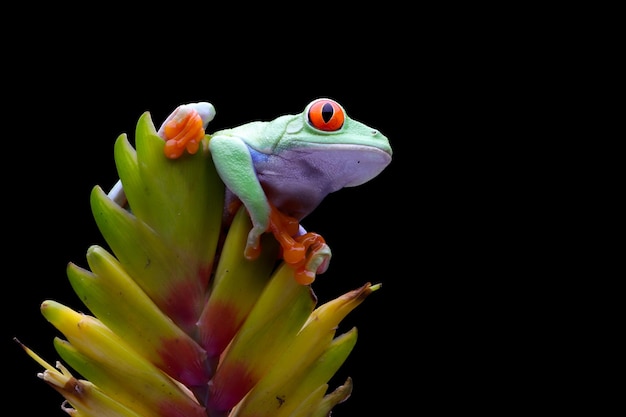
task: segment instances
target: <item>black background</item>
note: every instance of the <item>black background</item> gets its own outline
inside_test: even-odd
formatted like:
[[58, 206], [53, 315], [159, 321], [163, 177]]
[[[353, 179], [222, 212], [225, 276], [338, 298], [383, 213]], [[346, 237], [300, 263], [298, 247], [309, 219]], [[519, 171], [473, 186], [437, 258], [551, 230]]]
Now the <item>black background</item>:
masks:
[[64, 270], [69, 261], [85, 266], [85, 252], [91, 244], [105, 244], [92, 218], [88, 197], [94, 184], [109, 189], [117, 180], [112, 147], [118, 135], [125, 132], [132, 138], [136, 120], [145, 111], [150, 111], [157, 126], [178, 104], [202, 100], [213, 102], [218, 112], [208, 131], [256, 120], [270, 120], [280, 115], [299, 113], [314, 97], [332, 97], [342, 104], [350, 116], [380, 130], [390, 139], [395, 157], [388, 169], [370, 183], [332, 194], [303, 223], [307, 229], [321, 233], [334, 251], [329, 271], [318, 277], [313, 287], [321, 303], [369, 282], [384, 284], [340, 324], [339, 334], [355, 326], [360, 330], [357, 345], [330, 385], [332, 390], [350, 376], [355, 383], [352, 398], [334, 409], [335, 417], [361, 415], [362, 411], [386, 413], [408, 401], [405, 392], [416, 385], [426, 358], [420, 352], [425, 341], [421, 336], [428, 324], [419, 302], [425, 295], [416, 289], [425, 278], [423, 235], [424, 178], [420, 178], [420, 163], [415, 154], [420, 142], [419, 124], [424, 110], [412, 90], [415, 76], [409, 62], [388, 62], [373, 49], [357, 52], [342, 44], [332, 53], [279, 45], [243, 45], [241, 50], [212, 51], [210, 45], [191, 50], [143, 50], [150, 39], [129, 41], [123, 52], [106, 43], [85, 49], [63, 43], [76, 40], [74, 34], [68, 38], [42, 39], [38, 47], [50, 51], [50, 59], [27, 59], [16, 68], [7, 121], [11, 137], [5, 138], [5, 244], [5, 315], [2, 340], [5, 363], [11, 368], [10, 393], [30, 398], [27, 403], [15, 401], [5, 405], [37, 415], [62, 416], [62, 397], [35, 376], [42, 369], [11, 340], [16, 337], [53, 365], [59, 358], [52, 346], [53, 337], [62, 336], [38, 312], [41, 301], [52, 298], [79, 311], [85, 310], [70, 287]]
[[3, 406], [35, 415], [64, 416], [60, 408], [62, 397], [35, 376], [42, 369], [12, 341], [15, 336], [52, 364], [59, 358], [52, 346], [53, 337], [61, 335], [39, 314], [40, 302], [50, 298], [81, 311], [83, 307], [70, 287], [64, 272], [69, 261], [85, 266], [85, 252], [91, 244], [105, 244], [90, 214], [89, 193], [96, 184], [108, 189], [117, 181], [112, 144], [121, 132], [132, 136], [138, 116], [149, 110], [157, 126], [178, 104], [200, 100], [213, 102], [218, 112], [208, 131], [300, 112], [314, 97], [331, 97], [340, 102], [351, 117], [380, 130], [389, 138], [394, 152], [393, 162], [381, 175], [364, 185], [332, 193], [302, 225], [323, 235], [334, 252], [329, 269], [312, 284], [321, 303], [369, 282], [382, 284], [382, 289], [372, 294], [340, 324], [339, 333], [356, 326], [360, 332], [356, 347], [330, 384], [332, 390], [349, 376], [355, 381], [352, 398], [334, 408], [333, 417], [416, 415], [434, 409], [443, 414], [453, 409], [487, 411], [511, 393], [502, 383], [515, 374], [520, 362], [503, 356], [513, 342], [507, 332], [517, 318], [501, 318], [511, 296], [510, 277], [520, 278], [525, 268], [519, 260], [503, 265], [512, 254], [505, 235], [517, 232], [521, 218], [507, 214], [507, 186], [489, 151], [503, 151], [490, 139], [520, 134], [513, 125], [501, 131], [501, 96], [512, 91], [489, 79], [495, 68], [482, 62], [477, 45], [457, 33], [449, 38], [444, 26], [425, 29], [396, 10], [384, 31], [377, 25], [387, 17], [379, 9], [358, 17], [349, 12], [340, 16], [316, 15], [306, 24], [266, 25], [264, 20], [253, 27], [234, 22], [234, 17], [189, 10], [180, 21], [117, 14], [97, 25], [93, 19], [47, 19], [40, 11], [17, 40], [15, 33], [5, 45], [4, 144], [4, 291], [2, 340], [5, 371], [10, 373], [8, 398], [27, 398], [27, 402], [6, 400]]

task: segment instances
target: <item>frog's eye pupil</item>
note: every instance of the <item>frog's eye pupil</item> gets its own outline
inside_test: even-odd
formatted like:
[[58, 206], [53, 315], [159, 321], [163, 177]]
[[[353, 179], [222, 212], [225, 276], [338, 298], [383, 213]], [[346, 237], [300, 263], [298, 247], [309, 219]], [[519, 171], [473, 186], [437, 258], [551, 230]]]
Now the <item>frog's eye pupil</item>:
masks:
[[308, 120], [310, 125], [315, 128], [322, 131], [331, 132], [338, 131], [343, 126], [345, 119], [345, 115], [341, 105], [330, 99], [319, 99], [312, 102], [309, 107], [308, 114]]
[[334, 110], [332, 105], [328, 103], [325, 103], [322, 108], [321, 113], [321, 115], [325, 123], [328, 123], [331, 119], [334, 113]]

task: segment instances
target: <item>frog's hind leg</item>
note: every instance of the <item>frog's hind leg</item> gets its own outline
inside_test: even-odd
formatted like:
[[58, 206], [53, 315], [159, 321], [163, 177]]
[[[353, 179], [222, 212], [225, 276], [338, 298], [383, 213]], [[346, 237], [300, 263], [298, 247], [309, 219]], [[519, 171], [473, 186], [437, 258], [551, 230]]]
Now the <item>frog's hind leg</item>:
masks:
[[117, 204], [121, 207], [125, 207], [127, 203], [127, 199], [122, 184], [121, 180], [118, 180], [109, 192], [107, 196]]
[[286, 215], [281, 212], [275, 207], [271, 205], [270, 225], [269, 229], [280, 244], [282, 251], [283, 260], [295, 270], [295, 280], [304, 286], [310, 284], [315, 280], [315, 276], [326, 271], [331, 257], [331, 252], [323, 237], [317, 233], [307, 232], [300, 226], [298, 221], [294, 218]]
[[[181, 156], [186, 148], [191, 155], [196, 152], [203, 137], [208, 124], [215, 116], [215, 108], [211, 103], [205, 102], [198, 102], [178, 106], [165, 120], [157, 133], [160, 137], [166, 141], [164, 152], [167, 157], [171, 159], [175, 159]], [[127, 199], [120, 179], [108, 193], [108, 197], [122, 207], [127, 206]]]

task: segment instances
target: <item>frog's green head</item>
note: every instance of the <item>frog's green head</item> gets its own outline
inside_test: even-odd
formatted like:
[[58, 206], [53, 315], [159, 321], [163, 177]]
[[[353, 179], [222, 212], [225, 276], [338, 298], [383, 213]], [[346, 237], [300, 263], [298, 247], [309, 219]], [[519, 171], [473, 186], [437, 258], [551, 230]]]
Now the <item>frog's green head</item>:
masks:
[[[331, 145], [336, 144], [351, 144], [365, 146], [372, 146], [380, 149], [391, 155], [392, 151], [388, 139], [377, 130], [350, 118], [342, 106], [334, 100], [327, 98], [319, 98], [308, 104], [300, 117], [301, 121], [293, 120], [287, 127], [287, 135], [298, 132], [302, 137], [306, 137], [305, 141], [309, 143], [315, 143]], [[291, 140], [298, 140], [292, 136]]]
[[282, 136], [276, 145], [275, 152], [279, 153], [290, 152], [292, 158], [299, 154], [313, 163], [319, 162], [337, 174], [345, 175], [346, 186], [353, 186], [361, 184], [377, 176], [391, 161], [392, 151], [389, 141], [384, 135], [377, 130], [350, 118], [340, 104], [330, 98], [319, 98], [309, 103], [301, 114], [289, 117], [286, 122]]

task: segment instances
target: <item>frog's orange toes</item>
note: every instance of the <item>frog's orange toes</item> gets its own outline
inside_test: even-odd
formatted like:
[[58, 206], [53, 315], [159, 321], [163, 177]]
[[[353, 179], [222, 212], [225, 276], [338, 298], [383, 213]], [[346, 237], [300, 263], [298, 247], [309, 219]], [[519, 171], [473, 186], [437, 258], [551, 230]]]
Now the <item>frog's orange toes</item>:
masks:
[[312, 271], [310, 271], [302, 267], [303, 268], [298, 268], [295, 270], [294, 277], [296, 281], [297, 282], [302, 285], [308, 285], [314, 282], [316, 274]]
[[[321, 240], [310, 246], [310, 254], [306, 259], [305, 268], [308, 270], [313, 271], [317, 274], [321, 274], [325, 272], [328, 268], [332, 254], [330, 249], [328, 245], [324, 243], [322, 238], [322, 242]], [[318, 235], [320, 238], [322, 237]]]
[[319, 273], [325, 272], [328, 266], [331, 254], [330, 249], [322, 236], [316, 233], [309, 232], [301, 236], [295, 238], [296, 241], [302, 243], [305, 248], [307, 255], [304, 260], [304, 267], [309, 270]]
[[294, 239], [304, 245], [306, 249], [306, 254], [305, 258], [293, 266], [295, 270], [295, 278], [297, 282], [303, 285], [311, 284], [315, 280], [315, 276], [326, 271], [331, 257], [331, 251], [321, 235], [314, 233], [307, 233]]
[[305, 234], [294, 238], [290, 238], [293, 243], [289, 250], [291, 253], [286, 252], [283, 244], [283, 260], [295, 269], [294, 275], [297, 282], [303, 285], [311, 284], [315, 279], [316, 274], [324, 273], [328, 266], [331, 255], [330, 249], [320, 234], [309, 232]]
[[269, 231], [271, 231], [281, 246], [283, 260], [293, 268], [296, 281], [303, 285], [311, 284], [315, 279], [316, 274], [325, 272], [327, 268], [331, 256], [329, 247], [327, 246], [323, 237], [319, 234], [310, 232], [297, 236], [300, 228], [299, 223], [295, 218], [286, 215], [281, 212], [275, 207], [271, 205]]
[[177, 159], [182, 155], [185, 149], [191, 154], [196, 153], [199, 147], [199, 143], [203, 139], [205, 132], [202, 119], [196, 110], [188, 107], [185, 112], [180, 116], [174, 117], [166, 123], [163, 130], [164, 138], [166, 141], [164, 152], [167, 157], [171, 159]]
[[273, 206], [271, 206], [270, 217], [270, 224], [269, 229], [273, 234], [281, 246], [283, 259], [289, 264], [295, 264], [301, 261], [305, 256], [306, 249], [303, 244], [296, 241], [292, 236], [296, 235], [299, 229], [299, 223], [295, 218], [285, 215]]

